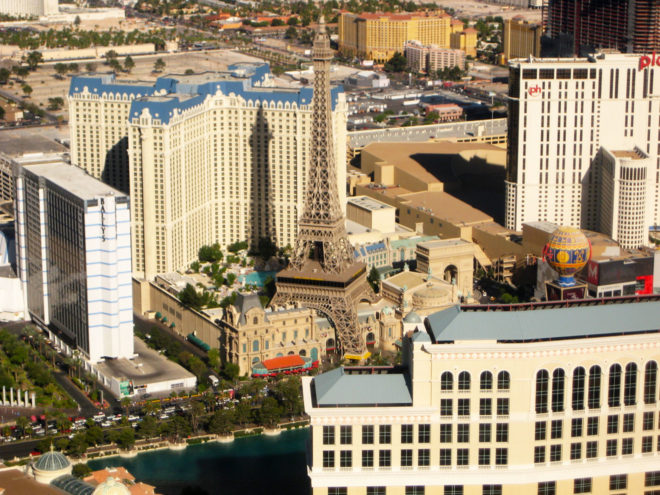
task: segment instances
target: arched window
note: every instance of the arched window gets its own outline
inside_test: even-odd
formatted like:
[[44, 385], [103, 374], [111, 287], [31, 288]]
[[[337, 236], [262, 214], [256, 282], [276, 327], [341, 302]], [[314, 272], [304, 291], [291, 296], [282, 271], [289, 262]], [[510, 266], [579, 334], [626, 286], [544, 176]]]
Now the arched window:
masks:
[[564, 410], [565, 382], [565, 373], [563, 369], [558, 368], [553, 372], [552, 389], [552, 412], [560, 412]]
[[628, 406], [636, 404], [636, 393], [637, 367], [636, 363], [631, 362], [626, 366], [626, 370], [624, 388], [624, 405]]
[[252, 351], [254, 352], [258, 352], [259, 350], [259, 342], [258, 340], [254, 340], [252, 344]]
[[649, 361], [646, 365], [645, 369], [644, 390], [644, 402], [647, 404], [652, 404], [656, 403], [657, 374], [657, 369], [658, 367], [656, 361]]
[[254, 317], [253, 320], [253, 324], [256, 324], [254, 325], [258, 324], [258, 317]]
[[442, 373], [441, 378], [441, 390], [445, 391], [449, 391], [453, 390], [453, 374], [447, 371]]
[[305, 349], [301, 349], [299, 352], [299, 355], [303, 357], [306, 356], [306, 351]]
[[601, 382], [601, 368], [598, 366], [592, 366], [589, 371], [588, 398], [588, 407], [591, 409], [600, 409]]
[[585, 370], [583, 367], [579, 367], [574, 370], [573, 374], [572, 395], [572, 410], [584, 410], [585, 377]]
[[499, 391], [506, 391], [510, 389], [510, 376], [509, 372], [505, 371], [500, 371], [498, 374], [498, 379], [497, 377], [498, 382], [497, 387]]
[[458, 390], [470, 390], [470, 375], [468, 372], [464, 371], [459, 374], [458, 381]]
[[548, 384], [549, 376], [547, 370], [539, 370], [536, 375], [536, 398], [535, 407], [536, 413], [544, 413], [548, 412]]
[[614, 364], [610, 367], [609, 374], [608, 397], [608, 405], [611, 407], [617, 407], [621, 405], [621, 366], [618, 364]]
[[480, 378], [480, 390], [485, 391], [493, 390], [492, 389], [493, 381], [493, 377], [491, 372], [487, 371], [485, 371], [481, 373]]

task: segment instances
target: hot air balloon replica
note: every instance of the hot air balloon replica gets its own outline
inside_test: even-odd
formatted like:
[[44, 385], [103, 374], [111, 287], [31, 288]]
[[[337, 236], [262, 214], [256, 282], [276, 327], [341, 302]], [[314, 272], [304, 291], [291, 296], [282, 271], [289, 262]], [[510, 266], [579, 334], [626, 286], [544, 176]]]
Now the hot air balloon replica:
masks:
[[576, 281], [574, 275], [585, 267], [591, 256], [591, 244], [582, 231], [572, 227], [560, 226], [553, 233], [549, 241], [544, 248], [544, 257], [547, 262], [559, 275], [558, 279], [546, 283], [546, 296], [547, 300], [583, 299], [586, 295], [587, 285]]

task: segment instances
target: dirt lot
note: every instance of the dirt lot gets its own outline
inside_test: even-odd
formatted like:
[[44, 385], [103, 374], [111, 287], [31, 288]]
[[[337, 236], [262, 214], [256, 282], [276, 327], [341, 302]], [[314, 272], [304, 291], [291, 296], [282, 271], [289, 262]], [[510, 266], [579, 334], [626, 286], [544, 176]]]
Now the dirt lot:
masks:
[[517, 16], [521, 16], [526, 20], [533, 22], [541, 22], [542, 13], [540, 9], [524, 9], [512, 7], [504, 5], [492, 4], [476, 0], [436, 0], [441, 7], [454, 9], [457, 17], [464, 17], [473, 18], [491, 16], [500, 16], [506, 19]]

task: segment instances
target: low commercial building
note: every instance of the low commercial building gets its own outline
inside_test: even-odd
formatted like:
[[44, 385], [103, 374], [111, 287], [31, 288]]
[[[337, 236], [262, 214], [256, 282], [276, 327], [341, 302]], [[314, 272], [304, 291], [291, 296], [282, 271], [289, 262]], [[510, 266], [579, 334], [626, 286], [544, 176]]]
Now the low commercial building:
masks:
[[461, 119], [463, 115], [463, 109], [458, 105], [449, 103], [451, 104], [423, 104], [422, 106], [426, 115], [434, 111], [438, 116], [436, 120], [439, 122], [453, 122]]
[[395, 213], [395, 208], [390, 205], [366, 196], [356, 196], [348, 199], [346, 211], [346, 216], [347, 220], [353, 221], [372, 230], [376, 230], [386, 234], [396, 230]]
[[404, 51], [408, 64], [409, 69], [414, 72], [425, 72], [430, 75], [434, 75], [439, 70], [459, 66], [462, 70], [465, 66], [465, 52], [458, 49], [443, 48], [436, 45], [424, 45], [416, 40], [406, 42], [404, 46]]
[[660, 297], [607, 304], [604, 300], [587, 306], [564, 301], [560, 304], [529, 304], [499, 312], [497, 307], [478, 308], [455, 306], [427, 317], [422, 328], [403, 337], [402, 366], [390, 368], [339, 368], [315, 377], [303, 377], [304, 410], [310, 416], [309, 471], [313, 495], [416, 494], [512, 494], [521, 495], [591, 493], [652, 493], [660, 484], [660, 452], [655, 444], [660, 431], [658, 391], [658, 320]]

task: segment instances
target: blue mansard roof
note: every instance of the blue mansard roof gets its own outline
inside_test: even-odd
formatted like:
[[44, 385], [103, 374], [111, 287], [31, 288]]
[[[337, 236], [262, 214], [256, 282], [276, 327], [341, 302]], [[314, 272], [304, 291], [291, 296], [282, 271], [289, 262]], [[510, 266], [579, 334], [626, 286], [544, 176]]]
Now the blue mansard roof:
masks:
[[[299, 88], [279, 88], [258, 86], [271, 74], [268, 63], [243, 63], [229, 66], [226, 72], [185, 75], [175, 75], [159, 78], [152, 84], [141, 82], [116, 82], [115, 75], [87, 76], [72, 77], [69, 95], [74, 95], [83, 92], [85, 88], [93, 94], [102, 94], [106, 93], [126, 95], [133, 99], [129, 114], [131, 118], [139, 116], [147, 108], [152, 117], [160, 119], [162, 123], [167, 124], [176, 111], [186, 110], [202, 103], [207, 97], [219, 91], [224, 94], [235, 94], [253, 102], [286, 103], [307, 106], [312, 102], [313, 91], [311, 87]], [[337, 100], [337, 95], [344, 91], [341, 86], [332, 87], [332, 105], [333, 111]]]

